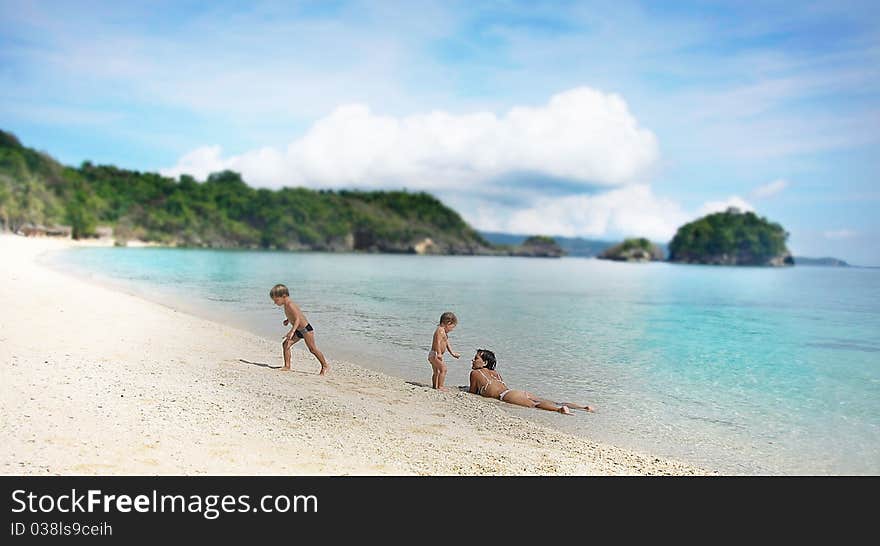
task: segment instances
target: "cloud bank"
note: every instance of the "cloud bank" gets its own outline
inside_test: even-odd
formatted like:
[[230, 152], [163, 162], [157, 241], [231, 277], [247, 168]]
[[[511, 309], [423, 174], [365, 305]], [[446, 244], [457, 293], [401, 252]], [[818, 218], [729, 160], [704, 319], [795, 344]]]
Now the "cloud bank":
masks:
[[672, 238], [678, 227], [701, 216], [727, 210], [731, 205], [745, 211], [753, 211], [754, 207], [741, 197], [732, 196], [724, 200], [705, 203], [695, 211], [685, 210], [677, 201], [655, 195], [651, 187], [646, 184], [636, 184], [613, 189], [596, 195], [574, 195], [557, 198], [538, 199], [533, 206], [501, 215], [487, 206], [478, 208], [476, 216], [472, 221], [477, 228], [488, 231], [601, 238], [612, 237], [645, 237], [657, 241], [667, 241]]
[[[455, 206], [478, 229], [519, 233], [593, 237], [642, 236], [657, 240], [669, 240], [679, 226], [699, 216], [736, 207], [746, 211], [754, 208], [738, 195], [704, 204], [695, 211], [685, 211], [678, 202], [655, 195], [645, 178], [660, 158], [657, 139], [651, 131], [641, 127], [621, 97], [583, 86], [552, 96], [546, 104], [536, 107], [518, 106], [499, 116], [490, 112], [460, 114], [438, 111], [404, 117], [382, 116], [361, 104], [344, 105], [312, 124], [304, 134], [283, 149], [267, 147], [235, 155], [224, 155], [220, 146], [203, 146], [183, 155], [175, 166], [161, 171], [166, 176], [189, 174], [203, 180], [210, 173], [228, 169], [240, 172], [249, 183], [263, 187], [303, 186], [317, 188], [405, 188], [432, 192]], [[505, 181], [524, 173], [528, 177], [566, 181], [567, 195], [543, 195], [540, 187], [512, 188]]]
[[439, 111], [403, 117], [382, 116], [373, 112], [363, 104], [344, 105], [314, 123], [301, 138], [296, 139], [284, 149], [264, 148], [226, 157], [219, 146], [204, 146], [183, 155], [175, 166], [161, 170], [167, 176], [189, 174], [203, 180], [209, 173], [225, 169], [237, 170], [252, 184], [265, 187], [300, 186], [319, 187], [402, 187], [430, 190], [440, 186], [474, 189], [508, 173], [528, 172], [569, 180], [593, 186], [615, 186], [640, 181], [657, 161], [659, 154], [657, 140], [652, 132], [640, 126], [621, 97], [584, 86], [552, 96], [546, 104], [536, 107], [516, 106], [500, 117], [488, 111], [460, 115]]

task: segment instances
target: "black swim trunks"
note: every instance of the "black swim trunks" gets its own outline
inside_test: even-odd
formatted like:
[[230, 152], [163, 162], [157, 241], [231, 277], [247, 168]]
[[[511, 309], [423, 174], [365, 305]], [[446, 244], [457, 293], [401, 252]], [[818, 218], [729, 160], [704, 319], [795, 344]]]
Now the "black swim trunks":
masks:
[[304, 328], [296, 330], [294, 335], [299, 338], [304, 338], [305, 333], [307, 332], [311, 332], [314, 330], [310, 323], [309, 323]]

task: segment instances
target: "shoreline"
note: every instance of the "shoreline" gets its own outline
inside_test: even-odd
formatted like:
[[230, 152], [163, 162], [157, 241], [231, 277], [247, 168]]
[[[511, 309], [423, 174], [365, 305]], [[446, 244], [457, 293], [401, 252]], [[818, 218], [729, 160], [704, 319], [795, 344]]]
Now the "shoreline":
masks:
[[315, 360], [306, 351], [293, 351], [293, 372], [282, 374], [264, 366], [280, 360], [277, 344], [255, 334], [187, 314], [172, 307], [49, 268], [37, 259], [46, 252], [75, 246], [77, 242], [0, 235], [0, 300], [8, 310], [0, 320], [0, 361], [3, 367], [0, 428], [8, 440], [0, 450], [3, 474], [102, 474], [433, 475], [695, 475], [715, 473], [679, 462], [589, 441], [505, 412], [498, 402], [461, 392], [440, 393], [346, 361], [331, 360], [331, 376], [319, 378]]

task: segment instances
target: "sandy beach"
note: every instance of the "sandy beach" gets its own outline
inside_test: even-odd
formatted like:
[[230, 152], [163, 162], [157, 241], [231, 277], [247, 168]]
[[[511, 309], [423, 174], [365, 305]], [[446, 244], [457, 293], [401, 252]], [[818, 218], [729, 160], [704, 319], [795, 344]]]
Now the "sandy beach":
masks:
[[0, 452], [0, 472], [9, 475], [190, 475], [194, 474], [289, 475], [686, 475], [711, 473], [685, 464], [597, 443], [562, 433], [503, 411], [503, 403], [460, 392], [438, 392], [346, 362], [331, 360], [331, 376], [319, 378], [317, 362], [300, 346], [293, 351], [293, 372], [285, 373], [266, 367], [280, 365], [280, 340], [269, 340], [61, 273], [37, 263], [42, 253], [78, 243], [0, 234], [0, 431], [4, 439]]

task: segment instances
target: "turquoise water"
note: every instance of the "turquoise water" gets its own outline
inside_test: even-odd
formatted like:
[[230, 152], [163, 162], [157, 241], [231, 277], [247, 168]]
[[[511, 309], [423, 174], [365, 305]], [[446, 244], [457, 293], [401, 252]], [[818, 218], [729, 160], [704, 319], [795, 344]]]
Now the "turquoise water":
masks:
[[282, 312], [269, 301], [268, 289], [277, 282], [286, 283], [316, 329], [318, 344], [331, 359], [348, 359], [408, 380], [430, 383], [430, 367], [425, 358], [437, 319], [442, 311], [453, 310], [461, 322], [449, 339], [463, 358], [451, 359], [447, 385], [466, 385], [471, 355], [478, 346], [494, 350], [507, 383], [553, 399], [596, 404], [599, 412], [568, 417], [504, 405], [505, 410], [593, 439], [661, 456], [673, 457], [725, 473], [799, 474], [880, 474], [880, 270], [807, 267], [776, 269], [616, 263], [575, 257], [556, 260], [497, 257], [453, 257], [153, 249], [95, 248], [70, 250], [52, 257], [53, 265], [122, 285], [131, 292], [279, 340], [284, 333]]

